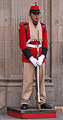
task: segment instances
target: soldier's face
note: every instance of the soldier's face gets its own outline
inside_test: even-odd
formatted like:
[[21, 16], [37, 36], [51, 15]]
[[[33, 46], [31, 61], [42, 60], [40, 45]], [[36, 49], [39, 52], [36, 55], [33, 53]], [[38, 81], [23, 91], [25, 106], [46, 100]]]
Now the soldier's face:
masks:
[[40, 16], [37, 12], [36, 14], [31, 13], [30, 16], [33, 21], [38, 21]]

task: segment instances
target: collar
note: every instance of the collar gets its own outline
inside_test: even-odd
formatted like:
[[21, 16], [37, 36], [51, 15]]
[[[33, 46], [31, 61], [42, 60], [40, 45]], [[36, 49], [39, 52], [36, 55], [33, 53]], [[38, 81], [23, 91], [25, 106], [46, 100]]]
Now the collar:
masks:
[[32, 21], [33, 24], [36, 25], [38, 24], [38, 21]]

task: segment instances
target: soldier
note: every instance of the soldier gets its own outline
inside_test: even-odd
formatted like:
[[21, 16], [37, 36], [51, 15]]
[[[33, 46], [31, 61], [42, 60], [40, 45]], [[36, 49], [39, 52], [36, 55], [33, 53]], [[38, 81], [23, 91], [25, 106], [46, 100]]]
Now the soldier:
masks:
[[[45, 60], [48, 48], [47, 33], [46, 29], [46, 25], [43, 23], [39, 22], [40, 12], [39, 5], [38, 7], [36, 2], [35, 5], [36, 6], [31, 6], [30, 10], [29, 11], [29, 18], [30, 16], [29, 22], [26, 22], [21, 25], [20, 26], [19, 44], [22, 51], [22, 60], [24, 65], [23, 66], [23, 76], [22, 91], [21, 107], [22, 110], [28, 109], [29, 99], [32, 92], [33, 82], [34, 73], [34, 69], [38, 66], [39, 66], [39, 70], [40, 86], [40, 107], [46, 109], [51, 109], [52, 107], [46, 103], [46, 95], [44, 82], [45, 68]], [[36, 46], [38, 45], [39, 47], [39, 60], [35, 59], [37, 58], [37, 50]]]

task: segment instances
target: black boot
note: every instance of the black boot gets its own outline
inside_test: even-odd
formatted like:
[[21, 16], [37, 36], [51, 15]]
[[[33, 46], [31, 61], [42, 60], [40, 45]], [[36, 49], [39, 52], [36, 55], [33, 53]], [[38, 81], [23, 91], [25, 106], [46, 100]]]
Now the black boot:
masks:
[[43, 103], [41, 106], [42, 109], [52, 109], [52, 106], [48, 105], [47, 103]]
[[28, 109], [28, 105], [26, 104], [22, 104], [21, 107], [22, 110], [24, 110]]

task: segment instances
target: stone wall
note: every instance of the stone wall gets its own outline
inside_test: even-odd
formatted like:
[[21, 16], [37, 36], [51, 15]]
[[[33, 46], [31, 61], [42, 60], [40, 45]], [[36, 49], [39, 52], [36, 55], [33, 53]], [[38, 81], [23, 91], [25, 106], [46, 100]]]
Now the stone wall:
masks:
[[59, 105], [63, 105], [63, 6], [62, 8], [63, 4], [63, 0], [52, 0], [52, 1], [51, 5], [52, 3], [51, 12], [51, 42], [52, 56], [52, 61], [51, 59], [52, 65], [52, 78], [54, 85], [54, 89], [55, 93], [54, 98], [55, 96], [55, 104]]

